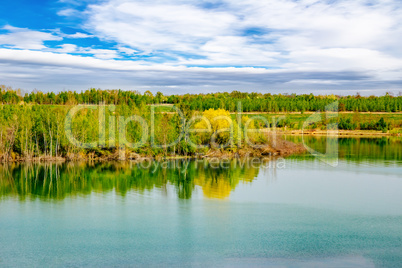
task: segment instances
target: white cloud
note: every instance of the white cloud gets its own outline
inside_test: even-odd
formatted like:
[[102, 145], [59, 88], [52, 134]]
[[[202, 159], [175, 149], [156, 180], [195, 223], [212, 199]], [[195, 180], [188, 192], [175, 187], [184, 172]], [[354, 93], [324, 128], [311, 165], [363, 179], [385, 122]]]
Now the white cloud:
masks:
[[102, 49], [84, 48], [79, 48], [78, 53], [89, 54], [95, 55], [94, 56], [95, 58], [104, 59], [113, 59], [120, 58], [118, 51], [109, 49]]
[[89, 38], [93, 38], [96, 36], [86, 34], [84, 33], [78, 32], [74, 34], [62, 34], [63, 37], [73, 39]]
[[46, 51], [51, 52], [63, 53], [76, 54], [84, 54], [93, 55], [93, 57], [100, 59], [113, 59], [120, 58], [118, 51], [109, 49], [96, 49], [88, 47], [78, 47], [77, 45], [73, 44], [64, 44], [57, 47], [59, 48], [49, 49]]
[[120, 43], [125, 44], [133, 48], [148, 52], [169, 50], [173, 51], [191, 53], [195, 53], [199, 50], [200, 45], [211, 39], [211, 36], [218, 36], [228, 34], [232, 23], [236, 23], [236, 18], [232, 14], [225, 12], [216, 12], [203, 10], [192, 5], [184, 4], [175, 4], [174, 2], [158, 4], [138, 1], [134, 2], [130, 1], [111, 1], [105, 4], [89, 6], [87, 27], [104, 39], [111, 39]]
[[[273, 68], [308, 68], [313, 67], [318, 69], [331, 67], [336, 70], [342, 70], [351, 65], [375, 71], [380, 66], [399, 67], [401, 56], [399, 45], [402, 40], [402, 10], [397, 0], [377, 1], [356, 0], [321, 1], [305, 0], [298, 1], [284, 0], [263, 1], [257, 0], [231, 1], [224, 2], [224, 8], [212, 9], [202, 8], [199, 1], [146, 1], [110, 0], [90, 7], [86, 12], [87, 16], [86, 28], [103, 39], [115, 41], [124, 46], [150, 54], [164, 53], [170, 56], [170, 64], [244, 66], [263, 66]], [[243, 32], [250, 28], [260, 29], [262, 33], [255, 35], [248, 35]], [[373, 60], [368, 60], [367, 56], [374, 56]], [[175, 56], [177, 61], [172, 60]]]
[[61, 48], [57, 48], [53, 50], [56, 52], [63, 53], [73, 53], [77, 51], [77, 46], [73, 44], [64, 44], [59, 47]]
[[247, 13], [252, 12], [253, 16], [246, 16], [246, 23], [264, 28], [280, 31], [277, 37], [277, 49], [289, 51], [302, 50], [309, 47], [330, 48], [362, 48], [383, 50], [390, 40], [395, 40], [395, 34], [400, 33], [401, 29], [401, 9], [398, 1], [378, 2], [371, 1], [373, 5], [368, 5], [368, 1], [347, 1], [343, 0], [333, 1], [318, 1], [311, 5], [306, 5], [305, 1], [270, 1], [268, 6], [267, 2], [250, 0], [248, 1], [242, 1], [237, 8], [241, 8]]
[[288, 65], [289, 69], [292, 65], [297, 66], [304, 66], [315, 69], [328, 70], [328, 71], [333, 70], [347, 69], [352, 70], [376, 70], [380, 72], [388, 71], [389, 70], [402, 69], [402, 59], [393, 57], [379, 51], [362, 48], [331, 48], [327, 49], [313, 48], [292, 52], [289, 56], [293, 63]]
[[[70, 35], [59, 32], [54, 34], [5, 26], [10, 33], [0, 36], [0, 44], [10, 48], [43, 50], [43, 52], [0, 50], [0, 60], [23, 66], [36, 64], [46, 69], [52, 66], [81, 69], [90, 73], [101, 68], [103, 77], [118, 73], [115, 81], [125, 81], [129, 84], [164, 86], [179, 89], [181, 85], [208, 86], [225, 86], [219, 81], [224, 81], [233, 88], [262, 88], [267, 85], [278, 87], [316, 87], [387, 88], [400, 87], [402, 78], [402, 52], [400, 45], [402, 38], [402, 7], [399, 0], [341, 0], [331, 1], [299, 0], [235, 0], [211, 1], [207, 9], [203, 0], [107, 0], [88, 5], [84, 12], [73, 8], [75, 0], [58, 0], [64, 2], [69, 2], [66, 8], [57, 12], [61, 16], [78, 16], [83, 19], [83, 31], [91, 34], [78, 33]], [[103, 41], [112, 42], [114, 48], [84, 47], [65, 43], [56, 48], [46, 48], [42, 42], [48, 40], [59, 40], [63, 38], [87, 38], [96, 37]], [[238, 66], [267, 68], [229, 68]], [[121, 60], [129, 56], [133, 61]]]
[[63, 9], [57, 12], [57, 15], [61, 16], [70, 17], [76, 16], [80, 16], [80, 12], [72, 8], [65, 8], [67, 9]]
[[[89, 47], [79, 47], [74, 44], [63, 44], [56, 48], [52, 48], [44, 46], [44, 41], [62, 41], [64, 37], [75, 39], [76, 38], [89, 38], [94, 36], [78, 32], [70, 35], [62, 33], [59, 29], [53, 30], [53, 33], [47, 32], [30, 30], [25, 28], [20, 28], [7, 25], [2, 28], [10, 33], [0, 35], [0, 45], [4, 45], [9, 48], [20, 49], [38, 50], [62, 53], [88, 54], [92, 55], [96, 58], [107, 59], [119, 58], [120, 56], [117, 50], [107, 49], [96, 49]], [[128, 52], [130, 49], [126, 48]]]
[[2, 28], [10, 33], [0, 35], [0, 45], [5, 45], [13, 48], [26, 49], [32, 49], [36, 50], [45, 49], [44, 41], [59, 41], [63, 38], [56, 36], [51, 33], [30, 30], [25, 28], [20, 28], [14, 27], [7, 25]]
[[58, 0], [59, 3], [65, 3], [75, 5], [79, 5], [79, 1], [75, 0]]
[[129, 48], [121, 46], [117, 46], [117, 50], [127, 55], [133, 55], [137, 53], [139, 53], [139, 51]]
[[387, 90], [398, 92], [398, 88], [402, 83], [401, 79], [395, 80], [381, 81], [369, 73], [348, 71], [349, 72], [320, 72], [313, 70], [271, 70], [259, 68], [204, 68], [200, 67], [190, 68], [183, 66], [172, 66], [164, 64], [156, 64], [150, 65], [142, 61], [127, 61], [108, 59], [101, 59], [48, 52], [25, 50], [0, 49], [0, 74], [8, 81], [6, 84], [30, 90], [35, 87], [44, 90], [61, 90], [65, 89], [80, 90], [91, 87], [108, 88], [134, 89], [139, 90], [151, 87], [154, 90], [159, 90], [168, 93], [174, 89], [175, 93], [242, 90], [278, 92], [282, 89], [286, 89], [286, 92], [308, 92], [319, 89], [343, 89], [348, 86], [347, 94], [356, 90], [373, 89], [386, 86]]

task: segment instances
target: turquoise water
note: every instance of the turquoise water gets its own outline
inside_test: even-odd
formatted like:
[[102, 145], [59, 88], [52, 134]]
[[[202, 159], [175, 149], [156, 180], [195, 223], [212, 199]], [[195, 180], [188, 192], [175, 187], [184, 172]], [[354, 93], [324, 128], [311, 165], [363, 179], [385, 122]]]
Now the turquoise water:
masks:
[[[344, 152], [337, 167], [331, 167], [311, 156], [294, 157], [264, 165], [251, 166], [232, 163], [229, 169], [201, 165], [194, 162], [147, 169], [128, 163], [0, 166], [0, 267], [24, 267], [55, 266], [59, 267], [162, 266], [230, 266], [311, 267], [402, 267], [402, 169], [401, 148], [398, 140], [385, 144], [376, 140], [362, 142], [365, 148], [350, 149], [356, 140], [341, 144], [340, 152]], [[386, 154], [377, 154], [385, 149]]]

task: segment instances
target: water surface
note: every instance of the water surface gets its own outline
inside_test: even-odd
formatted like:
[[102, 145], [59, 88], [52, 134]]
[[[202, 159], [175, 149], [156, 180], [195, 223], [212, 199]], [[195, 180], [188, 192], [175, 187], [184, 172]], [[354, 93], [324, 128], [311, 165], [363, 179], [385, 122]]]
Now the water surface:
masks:
[[[330, 167], [309, 154], [263, 164], [244, 162], [230, 162], [230, 168], [215, 168], [200, 162], [187, 162], [177, 161], [158, 166], [153, 164], [146, 168], [130, 163], [83, 163], [55, 165], [0, 165], [0, 267], [60, 266], [64, 267], [160, 265], [210, 266], [333, 267], [402, 267], [402, 148], [400, 139], [342, 139], [339, 143], [340, 160], [337, 167]], [[323, 140], [310, 138], [309, 145], [319, 149], [325, 148]]]

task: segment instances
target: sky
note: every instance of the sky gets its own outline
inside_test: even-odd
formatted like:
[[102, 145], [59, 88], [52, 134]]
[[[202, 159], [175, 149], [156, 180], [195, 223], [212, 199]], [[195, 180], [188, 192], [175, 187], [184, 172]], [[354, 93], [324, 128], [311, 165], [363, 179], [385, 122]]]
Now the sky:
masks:
[[383, 95], [387, 92], [399, 93], [402, 89], [402, 0], [396, 0], [236, 0], [34, 0], [2, 1], [0, 8], [0, 83], [27, 91], [35, 89], [44, 91], [85, 90], [89, 88], [161, 91], [166, 94], [201, 93], [238, 90], [252, 92], [341, 94]]

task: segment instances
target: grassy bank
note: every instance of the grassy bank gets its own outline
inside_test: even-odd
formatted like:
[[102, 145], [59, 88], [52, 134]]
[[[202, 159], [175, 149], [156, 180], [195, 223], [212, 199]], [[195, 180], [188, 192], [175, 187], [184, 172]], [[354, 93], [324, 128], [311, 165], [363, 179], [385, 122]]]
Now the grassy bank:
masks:
[[[317, 134], [326, 133], [328, 125], [336, 123], [339, 130], [339, 134], [353, 136], [357, 135], [376, 136], [400, 136], [402, 133], [402, 113], [385, 113], [381, 112], [377, 113], [347, 112], [339, 112], [335, 118], [327, 119], [324, 112], [314, 123], [309, 124], [307, 123], [314, 113], [302, 113], [244, 113], [251, 118], [254, 116], [260, 116], [266, 119], [265, 123], [260, 119], [255, 121], [261, 127], [268, 127], [282, 133], [291, 134]], [[236, 115], [232, 113], [232, 119], [235, 120]]]

